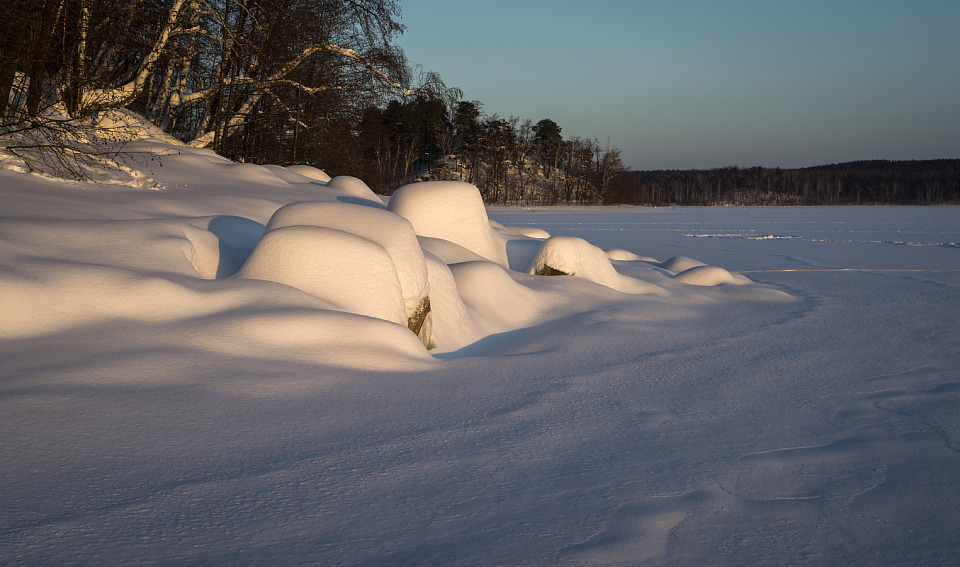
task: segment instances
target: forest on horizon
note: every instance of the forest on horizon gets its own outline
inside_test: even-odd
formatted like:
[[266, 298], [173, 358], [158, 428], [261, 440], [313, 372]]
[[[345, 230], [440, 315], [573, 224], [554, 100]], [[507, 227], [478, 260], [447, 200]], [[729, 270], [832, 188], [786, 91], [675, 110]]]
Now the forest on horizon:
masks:
[[658, 205], [670, 204], [689, 205], [875, 205], [883, 204], [920, 205], [960, 204], [960, 159], [894, 161], [886, 160], [857, 161], [793, 169], [753, 167], [749, 168], [729, 167], [704, 170], [629, 171], [629, 176], [608, 195], [608, 203]]

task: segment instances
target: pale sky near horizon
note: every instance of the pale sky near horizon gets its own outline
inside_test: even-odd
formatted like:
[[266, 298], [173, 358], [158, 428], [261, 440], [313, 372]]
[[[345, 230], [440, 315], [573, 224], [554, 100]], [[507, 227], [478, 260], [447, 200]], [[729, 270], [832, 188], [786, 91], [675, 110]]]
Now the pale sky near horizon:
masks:
[[480, 101], [484, 114], [557, 121], [565, 137], [597, 138], [620, 148], [625, 165], [637, 169], [681, 169], [735, 166], [800, 167], [854, 160], [960, 158], [960, 0], [889, 1], [803, 0], [794, 1], [462, 0], [401, 0], [402, 18], [407, 31], [396, 41], [411, 62], [440, 75], [447, 85], [463, 89], [465, 99]]

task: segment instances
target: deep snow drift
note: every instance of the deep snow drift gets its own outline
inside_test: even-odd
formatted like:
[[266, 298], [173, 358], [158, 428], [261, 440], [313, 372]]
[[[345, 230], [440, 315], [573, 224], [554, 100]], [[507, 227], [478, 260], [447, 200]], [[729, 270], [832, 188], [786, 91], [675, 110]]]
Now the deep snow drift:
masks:
[[115, 183], [63, 183], [15, 171], [0, 171], [0, 476], [0, 564], [320, 565], [907, 564], [951, 564], [960, 558], [960, 492], [955, 476], [960, 467], [960, 215], [956, 208], [792, 209], [485, 209], [470, 185], [438, 183], [409, 185], [386, 203], [355, 178], [330, 178], [315, 168], [239, 164], [153, 136], [130, 144], [165, 156], [149, 168], [116, 174]]

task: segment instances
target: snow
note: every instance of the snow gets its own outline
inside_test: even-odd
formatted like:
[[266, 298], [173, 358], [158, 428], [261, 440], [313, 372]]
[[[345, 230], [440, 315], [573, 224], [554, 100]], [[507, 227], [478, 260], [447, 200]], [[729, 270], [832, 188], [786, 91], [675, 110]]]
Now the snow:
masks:
[[504, 226], [503, 228], [518, 234], [532, 238], [543, 239], [549, 238], [550, 234], [542, 229], [534, 227], [510, 226]]
[[566, 236], [555, 236], [543, 241], [526, 273], [542, 275], [545, 270], [553, 270], [568, 275], [582, 278], [627, 293], [656, 293], [661, 291], [660, 287], [625, 276], [616, 271], [605, 252], [601, 249], [580, 238]]
[[[361, 237], [380, 246], [389, 257], [389, 272], [399, 283], [407, 317], [411, 317], [418, 304], [429, 294], [426, 265], [423, 252], [411, 224], [403, 218], [382, 209], [340, 202], [298, 202], [280, 208], [271, 218], [266, 228], [268, 232], [279, 228], [297, 226], [315, 226], [341, 230]], [[341, 246], [328, 245], [331, 262], [336, 262], [336, 254], [347, 253]], [[368, 282], [375, 288], [378, 284], [376, 279]], [[382, 285], [389, 287], [393, 283], [384, 281]], [[355, 257], [362, 258], [362, 253], [357, 253]]]
[[331, 177], [325, 172], [317, 168], [308, 165], [299, 164], [287, 166], [287, 169], [293, 172], [324, 184], [330, 181]]
[[[408, 185], [383, 208], [381, 199], [351, 179], [327, 181], [313, 170], [234, 164], [213, 154], [146, 135], [128, 145], [161, 158], [130, 162], [142, 178], [117, 170], [111, 183], [61, 182], [44, 175], [0, 170], [0, 565], [195, 565], [535, 565], [952, 564], [960, 560], [960, 492], [955, 475], [960, 466], [960, 261], [958, 208], [483, 208], [468, 184]], [[430, 296], [436, 349], [428, 350], [406, 326], [406, 299], [421, 283]], [[525, 273], [539, 253], [577, 272], [574, 276], [538, 276]], [[655, 293], [623, 293], [624, 281]]]
[[665, 270], [676, 273], [682, 272], [695, 267], [706, 266], [703, 262], [683, 256], [674, 256], [658, 265]]
[[695, 266], [682, 271], [674, 276], [675, 280], [691, 285], [710, 286], [725, 284], [733, 284], [750, 283], [750, 280], [742, 276], [738, 280], [737, 276], [722, 268], [714, 266], [705, 266]]
[[467, 183], [451, 181], [432, 181], [407, 185], [395, 190], [388, 204], [388, 209], [410, 221], [419, 236], [439, 238], [452, 242], [491, 261], [507, 266], [507, 259], [504, 251], [497, 243], [480, 194], [476, 187]]
[[629, 251], [617, 248], [608, 248], [604, 250], [610, 260], [629, 261], [641, 261], [653, 264], [659, 264], [656, 260], [647, 256], [642, 256]]
[[325, 184], [328, 189], [341, 191], [343, 194], [337, 197], [338, 201], [375, 207], [384, 208], [382, 200], [360, 179], [350, 176], [337, 176]]
[[238, 277], [276, 282], [293, 287], [327, 302], [331, 309], [373, 317], [400, 324], [405, 324], [404, 299], [396, 268], [389, 254], [378, 244], [356, 235], [338, 230], [316, 226], [291, 226], [267, 230], [238, 273]]

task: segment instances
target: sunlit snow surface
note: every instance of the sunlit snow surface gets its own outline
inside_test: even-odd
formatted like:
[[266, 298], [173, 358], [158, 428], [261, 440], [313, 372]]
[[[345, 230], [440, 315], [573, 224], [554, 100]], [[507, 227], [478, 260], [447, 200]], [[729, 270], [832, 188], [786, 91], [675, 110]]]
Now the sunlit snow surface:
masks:
[[[58, 183], [19, 173], [0, 172], [0, 565], [534, 565], [953, 564], [960, 559], [960, 247], [960, 209], [950, 208], [490, 209], [492, 242], [503, 242], [511, 270], [434, 234], [420, 239], [440, 320], [435, 322], [441, 346], [429, 353], [403, 325], [337, 311], [333, 302], [279, 283], [234, 276], [278, 207], [295, 201], [375, 202], [348, 181], [334, 194], [323, 176], [226, 162], [212, 155], [190, 152], [155, 169], [159, 190]], [[659, 293], [622, 293], [584, 278], [525, 275], [538, 245], [501, 226], [529, 228], [528, 235], [578, 238], [607, 251], [620, 275], [658, 287]], [[693, 286], [677, 275], [702, 264], [719, 269], [691, 274]]]

